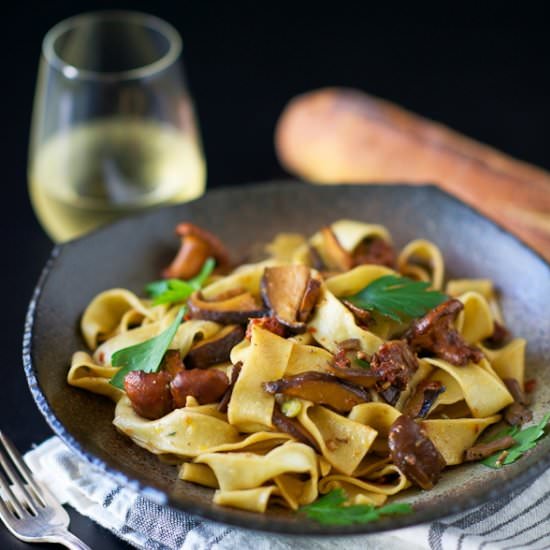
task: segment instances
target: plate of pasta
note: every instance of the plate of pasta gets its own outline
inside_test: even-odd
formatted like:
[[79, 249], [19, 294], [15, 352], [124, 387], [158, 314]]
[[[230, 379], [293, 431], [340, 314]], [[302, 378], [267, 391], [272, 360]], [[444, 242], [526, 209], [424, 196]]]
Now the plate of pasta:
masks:
[[156, 501], [230, 524], [285, 533], [365, 533], [420, 523], [479, 504], [528, 482], [550, 464], [549, 411], [550, 267], [525, 245], [469, 208], [431, 186], [336, 186], [320, 188], [293, 182], [274, 182], [212, 192], [192, 203], [162, 209], [122, 221], [55, 248], [39, 282], [28, 312], [24, 346], [25, 369], [35, 400], [56, 434], [91, 464]]

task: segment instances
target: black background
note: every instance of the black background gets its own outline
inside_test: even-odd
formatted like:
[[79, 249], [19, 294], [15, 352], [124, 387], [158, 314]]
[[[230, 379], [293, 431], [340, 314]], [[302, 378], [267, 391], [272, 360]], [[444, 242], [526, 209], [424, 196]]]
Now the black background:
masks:
[[[183, 59], [200, 122], [207, 163], [209, 188], [268, 179], [285, 175], [274, 155], [273, 128], [284, 105], [293, 95], [322, 86], [337, 85], [356, 87], [398, 103], [425, 116], [436, 119], [522, 159], [550, 169], [550, 86], [548, 32], [543, 13], [502, 7], [484, 10], [461, 2], [448, 9], [420, 8], [414, 2], [405, 7], [393, 2], [359, 7], [343, 2], [324, 4], [241, 2], [179, 2], [59, 2], [13, 3], [3, 9], [1, 41], [2, 123], [2, 192], [0, 219], [3, 255], [2, 270], [2, 394], [0, 398], [1, 428], [9, 434], [22, 451], [51, 433], [35, 408], [25, 383], [20, 356], [21, 340], [26, 304], [52, 245], [34, 218], [27, 195], [26, 167], [28, 137], [37, 67], [42, 37], [55, 22], [79, 12], [117, 7], [151, 12], [171, 22], [182, 34], [184, 45]], [[75, 515], [72, 529], [96, 548], [120, 547], [114, 538]], [[17, 544], [0, 529], [0, 547]]]

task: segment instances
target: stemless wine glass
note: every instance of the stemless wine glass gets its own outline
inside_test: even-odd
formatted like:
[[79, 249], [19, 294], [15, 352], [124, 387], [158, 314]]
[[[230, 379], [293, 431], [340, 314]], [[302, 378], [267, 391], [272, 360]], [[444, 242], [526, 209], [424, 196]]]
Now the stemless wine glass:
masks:
[[44, 39], [33, 114], [29, 160], [29, 180], [31, 200], [41, 224], [55, 241], [68, 240], [123, 215], [158, 205], [189, 200], [204, 193], [206, 171], [190, 95], [187, 90], [180, 61], [181, 38], [170, 24], [147, 14], [114, 11], [82, 14], [63, 21], [50, 30]]

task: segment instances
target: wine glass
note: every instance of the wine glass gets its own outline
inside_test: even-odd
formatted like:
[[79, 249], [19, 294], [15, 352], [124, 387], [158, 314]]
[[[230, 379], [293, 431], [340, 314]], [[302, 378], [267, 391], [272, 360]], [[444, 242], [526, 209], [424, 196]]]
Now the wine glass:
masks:
[[109, 11], [78, 15], [61, 22], [51, 29], [44, 38], [33, 114], [29, 158], [29, 185], [32, 204], [41, 224], [55, 241], [66, 241], [126, 214], [159, 205], [190, 200], [201, 195], [205, 189], [206, 170], [191, 99], [186, 87], [180, 60], [181, 38], [173, 27], [161, 19], [137, 12]]

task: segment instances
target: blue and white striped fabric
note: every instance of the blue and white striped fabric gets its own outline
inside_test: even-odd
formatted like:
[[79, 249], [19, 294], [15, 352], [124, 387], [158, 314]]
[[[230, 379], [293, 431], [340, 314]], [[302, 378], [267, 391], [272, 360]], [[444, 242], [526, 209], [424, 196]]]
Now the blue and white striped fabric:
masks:
[[235, 528], [200, 519], [154, 503], [126, 488], [122, 487], [81, 461], [56, 437], [52, 437], [26, 454], [25, 459], [35, 473], [63, 503], [67, 503], [83, 514], [110, 530], [135, 547], [151, 550], [227, 550], [237, 548], [241, 550], [294, 550], [343, 548], [347, 550], [382, 549], [401, 549], [406, 545], [407, 550], [509, 550], [525, 548], [532, 550], [550, 549], [550, 469], [530, 485], [502, 498], [490, 502], [471, 510], [433, 523], [376, 535], [345, 537], [296, 537], [259, 533]]

